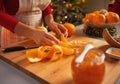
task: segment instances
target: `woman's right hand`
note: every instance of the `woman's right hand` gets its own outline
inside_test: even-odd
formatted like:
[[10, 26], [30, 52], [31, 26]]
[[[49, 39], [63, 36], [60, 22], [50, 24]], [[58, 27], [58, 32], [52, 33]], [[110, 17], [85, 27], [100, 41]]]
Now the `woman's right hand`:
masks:
[[54, 36], [50, 34], [46, 31], [38, 30], [34, 28], [33, 28], [30, 26], [24, 24], [20, 22], [19, 22], [14, 29], [14, 31], [17, 35], [26, 37], [32, 39], [39, 45], [49, 45], [58, 44], [60, 41]]
[[59, 42], [59, 41], [56, 37], [45, 31], [37, 30], [36, 29], [33, 33], [32, 39], [39, 45], [49, 45], [58, 44]]

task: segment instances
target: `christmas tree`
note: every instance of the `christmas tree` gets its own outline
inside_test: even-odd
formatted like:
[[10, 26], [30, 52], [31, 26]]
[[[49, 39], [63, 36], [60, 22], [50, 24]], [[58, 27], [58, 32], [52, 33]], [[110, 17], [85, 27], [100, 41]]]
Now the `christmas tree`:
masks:
[[82, 13], [83, 9], [82, 10], [85, 0], [52, 0], [51, 6], [53, 10], [53, 14], [56, 22], [61, 23], [69, 22], [74, 24], [75, 25], [79, 25], [83, 23], [82, 20], [84, 16], [83, 11]]

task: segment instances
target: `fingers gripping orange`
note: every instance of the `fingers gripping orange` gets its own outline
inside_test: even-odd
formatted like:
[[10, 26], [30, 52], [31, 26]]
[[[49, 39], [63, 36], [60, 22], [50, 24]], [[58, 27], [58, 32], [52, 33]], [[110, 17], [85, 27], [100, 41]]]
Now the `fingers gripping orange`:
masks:
[[70, 55], [74, 53], [74, 49], [70, 47], [70, 45], [67, 40], [64, 36], [65, 35], [61, 35], [61, 40], [60, 44], [55, 45], [51, 46], [42, 46], [36, 49], [31, 49], [26, 51], [26, 55], [28, 60], [31, 62], [37, 62], [45, 59], [49, 59], [53, 61], [57, 60], [61, 58], [65, 55]]

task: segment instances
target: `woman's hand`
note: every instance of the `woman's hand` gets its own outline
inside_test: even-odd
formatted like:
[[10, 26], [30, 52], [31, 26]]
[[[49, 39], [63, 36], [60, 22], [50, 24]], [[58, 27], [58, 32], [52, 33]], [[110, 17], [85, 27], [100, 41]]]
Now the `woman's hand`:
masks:
[[52, 31], [55, 32], [57, 37], [59, 38], [61, 35], [62, 34], [64, 34], [65, 37], [69, 36], [68, 35], [67, 29], [65, 28], [63, 24], [60, 24], [53, 21], [53, 22], [50, 23], [49, 26]]
[[20, 22], [19, 22], [14, 29], [14, 31], [17, 35], [22, 36], [33, 39], [38, 45], [49, 45], [58, 44], [59, 42], [59, 40], [57, 38], [50, 34], [46, 31], [37, 30], [37, 29], [31, 27]]
[[37, 30], [36, 29], [33, 33], [32, 39], [39, 45], [52, 45], [60, 43], [59, 42], [59, 40], [54, 36], [45, 31]]
[[65, 28], [63, 24], [60, 24], [54, 21], [53, 16], [50, 14], [45, 17], [45, 21], [46, 23], [53, 32], [55, 32], [57, 37], [59, 38], [61, 36], [62, 32], [66, 38], [68, 36], [68, 32], [66, 26]]

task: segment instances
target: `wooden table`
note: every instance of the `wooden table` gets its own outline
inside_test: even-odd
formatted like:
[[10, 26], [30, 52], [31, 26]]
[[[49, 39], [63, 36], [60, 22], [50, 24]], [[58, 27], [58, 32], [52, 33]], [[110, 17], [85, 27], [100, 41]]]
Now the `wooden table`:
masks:
[[[20, 70], [44, 84], [50, 84], [48, 83], [55, 84], [74, 84], [73, 81], [71, 73], [71, 62], [75, 55], [73, 55], [66, 57], [62, 58], [62, 59], [55, 62], [48, 61], [33, 63], [31, 63], [26, 59], [25, 50], [21, 51], [19, 51], [7, 53], [1, 53], [0, 55], [0, 59], [1, 59], [15, 67]], [[110, 58], [110, 57], [106, 55], [105, 65], [106, 67], [104, 79], [102, 83], [103, 84], [115, 84], [115, 82], [119, 76], [120, 74], [120, 62], [116, 60]], [[86, 44], [90, 43], [94, 45], [96, 47], [102, 50], [102, 51], [106, 51], [105, 50], [110, 47], [109, 46], [104, 40], [100, 40], [93, 38], [82, 36], [75, 34], [76, 35], [68, 39], [70, 43], [71, 40], [71, 42], [77, 40], [75, 41], [80, 41], [82, 43]], [[22, 42], [14, 44], [16, 45], [34, 45], [36, 44], [32, 41], [24, 41]]]

